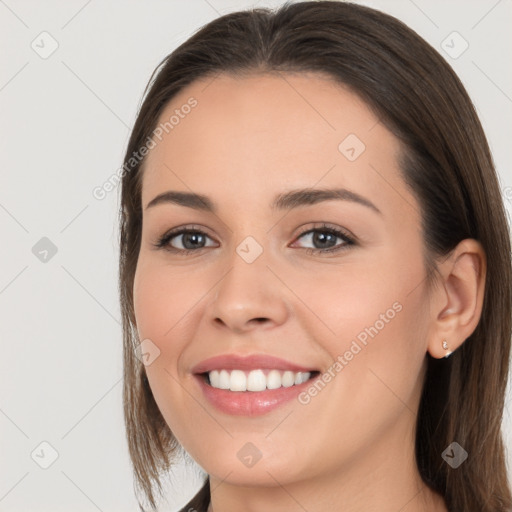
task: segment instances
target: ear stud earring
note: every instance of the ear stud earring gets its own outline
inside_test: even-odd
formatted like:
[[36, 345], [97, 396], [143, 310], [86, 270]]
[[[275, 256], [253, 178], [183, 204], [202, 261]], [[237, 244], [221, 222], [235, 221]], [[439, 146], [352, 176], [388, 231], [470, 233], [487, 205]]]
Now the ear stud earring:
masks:
[[447, 350], [449, 349], [448, 345], [447, 340], [443, 340], [442, 345], [443, 349], [449, 351], [445, 354], [444, 358], [445, 358], [449, 357], [452, 353], [452, 351], [451, 350]]

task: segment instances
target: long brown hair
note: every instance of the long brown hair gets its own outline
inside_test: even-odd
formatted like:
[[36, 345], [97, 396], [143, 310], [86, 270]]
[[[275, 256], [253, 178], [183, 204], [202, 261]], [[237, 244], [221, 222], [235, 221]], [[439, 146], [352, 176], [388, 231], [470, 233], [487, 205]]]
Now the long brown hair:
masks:
[[[142, 230], [141, 185], [143, 159], [132, 158], [151, 136], [162, 110], [175, 95], [194, 81], [224, 73], [240, 75], [257, 72], [317, 72], [329, 76], [361, 97], [380, 120], [401, 141], [400, 171], [421, 207], [427, 276], [431, 276], [438, 258], [445, 256], [464, 238], [478, 239], [486, 253], [488, 267], [482, 315], [474, 332], [448, 360], [436, 360], [427, 353], [428, 367], [417, 418], [416, 453], [418, 468], [425, 483], [443, 496], [450, 511], [500, 512], [512, 510], [512, 497], [508, 484], [501, 426], [509, 365], [512, 302], [510, 237], [502, 197], [490, 150], [474, 107], [460, 80], [443, 58], [416, 33], [394, 17], [361, 5], [335, 1], [285, 3], [276, 11], [261, 8], [227, 14], [207, 24], [163, 60], [150, 78], [126, 151], [121, 193], [119, 286], [124, 338], [124, 409], [127, 438], [137, 486], [154, 510], [156, 487], [161, 494], [160, 475], [169, 469], [179, 447], [157, 406], [145, 377], [144, 366], [134, 354], [137, 343], [132, 292]], [[455, 440], [469, 453], [468, 460], [454, 470], [442, 459], [442, 452]]]

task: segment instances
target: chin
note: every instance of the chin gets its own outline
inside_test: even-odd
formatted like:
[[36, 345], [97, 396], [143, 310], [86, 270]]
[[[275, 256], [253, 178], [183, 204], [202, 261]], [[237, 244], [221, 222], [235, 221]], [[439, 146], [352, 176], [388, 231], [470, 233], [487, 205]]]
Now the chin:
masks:
[[288, 450], [282, 451], [277, 455], [269, 451], [255, 449], [256, 443], [245, 442], [237, 442], [237, 449], [233, 447], [234, 443], [230, 443], [229, 448], [211, 451], [203, 456], [193, 457], [199, 464], [205, 472], [227, 483], [243, 486], [274, 486], [304, 479], [307, 466], [304, 461], [297, 460], [297, 450], [294, 445]]

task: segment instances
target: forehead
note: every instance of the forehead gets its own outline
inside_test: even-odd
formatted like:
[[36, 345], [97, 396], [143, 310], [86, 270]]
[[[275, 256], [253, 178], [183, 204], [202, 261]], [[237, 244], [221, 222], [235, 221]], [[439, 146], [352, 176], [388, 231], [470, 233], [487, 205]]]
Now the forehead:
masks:
[[271, 193], [293, 188], [341, 186], [381, 198], [379, 202], [384, 203], [398, 193], [408, 196], [398, 172], [397, 159], [400, 149], [398, 140], [389, 132], [365, 103], [355, 94], [324, 76], [312, 73], [275, 73], [242, 77], [221, 75], [192, 83], [166, 106], [158, 121], [158, 125], [165, 128], [145, 161], [142, 193], [143, 205], [147, 205], [153, 196], [165, 190], [170, 189], [217, 195], [220, 202], [229, 199], [247, 207], [256, 197], [260, 199]]

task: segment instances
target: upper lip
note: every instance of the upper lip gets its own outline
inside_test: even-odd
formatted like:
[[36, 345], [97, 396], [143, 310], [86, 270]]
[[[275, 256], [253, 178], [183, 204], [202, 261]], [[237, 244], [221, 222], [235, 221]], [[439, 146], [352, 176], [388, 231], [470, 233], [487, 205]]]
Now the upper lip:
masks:
[[257, 354], [245, 356], [236, 354], [223, 354], [202, 361], [192, 368], [192, 373], [199, 374], [222, 369], [231, 370], [236, 369], [248, 371], [258, 369], [274, 369], [286, 371], [301, 372], [312, 372], [316, 370], [276, 357], [264, 354]]

